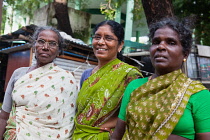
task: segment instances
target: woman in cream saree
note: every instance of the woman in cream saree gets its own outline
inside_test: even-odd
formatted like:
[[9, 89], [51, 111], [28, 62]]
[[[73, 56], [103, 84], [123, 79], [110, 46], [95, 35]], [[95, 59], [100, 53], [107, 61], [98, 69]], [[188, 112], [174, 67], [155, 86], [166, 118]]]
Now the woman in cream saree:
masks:
[[74, 118], [76, 107], [75, 103], [77, 96], [77, 86], [76, 81], [73, 75], [69, 72], [60, 68], [53, 63], [53, 61], [59, 53], [59, 50], [61, 50], [62, 38], [58, 30], [54, 28], [50, 27], [39, 27], [36, 31], [33, 37], [34, 39], [34, 47], [35, 53], [36, 63], [30, 67], [22, 67], [15, 70], [11, 78], [6, 91], [1, 113], [0, 114], [0, 121], [1, 125], [0, 130], [0, 139], [3, 139], [3, 133], [5, 140], [41, 140], [60, 139], [64, 140], [67, 139], [71, 139], [74, 123]]
[[71, 137], [72, 130], [74, 123], [73, 121], [74, 115], [76, 95], [76, 83], [73, 76], [69, 72], [62, 69], [52, 63], [43, 66], [38, 68], [30, 72], [23, 76], [15, 82], [13, 93], [12, 91], [13, 104], [5, 134], [4, 133], [5, 139], [31, 139], [29, 140], [38, 139], [46, 140], [51, 139], [66, 139]]

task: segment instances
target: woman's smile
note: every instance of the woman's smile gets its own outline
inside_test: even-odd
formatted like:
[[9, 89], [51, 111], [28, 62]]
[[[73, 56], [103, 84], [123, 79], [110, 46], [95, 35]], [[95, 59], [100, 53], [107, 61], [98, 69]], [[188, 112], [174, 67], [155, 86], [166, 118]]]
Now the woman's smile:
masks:
[[98, 51], [107, 51], [109, 49], [100, 48], [95, 49]]

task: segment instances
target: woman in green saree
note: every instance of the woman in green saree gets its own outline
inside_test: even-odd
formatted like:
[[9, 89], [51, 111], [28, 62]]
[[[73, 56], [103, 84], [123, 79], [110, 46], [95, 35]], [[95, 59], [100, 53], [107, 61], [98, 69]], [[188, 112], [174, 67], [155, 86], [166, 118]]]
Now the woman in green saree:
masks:
[[123, 43], [124, 35], [124, 30], [120, 24], [114, 21], [108, 20], [100, 23], [96, 26], [93, 32], [93, 41], [92, 41], [94, 53], [98, 60], [98, 64], [95, 68], [91, 69], [85, 71], [81, 79], [82, 85], [81, 89], [78, 95], [77, 103], [77, 107], [78, 105], [75, 121], [75, 125], [76, 127], [74, 131], [73, 138], [75, 140], [82, 139], [101, 140], [105, 140], [109, 139], [110, 134], [115, 127], [120, 105], [121, 99], [123, 95], [125, 88], [130, 81], [137, 78], [141, 75], [138, 69], [123, 62], [118, 59], [117, 55], [121, 50], [123, 46], [124, 42]]
[[[199, 81], [193, 81], [184, 74], [181, 69], [190, 52], [192, 44], [192, 32], [185, 22], [180, 22], [174, 18], [166, 18], [150, 26], [150, 32], [149, 36], [151, 40], [152, 44], [150, 48], [150, 57], [156, 72], [150, 77], [135, 80], [130, 83], [127, 88], [124, 95], [119, 115], [119, 117], [115, 131], [112, 136], [112, 140], [128, 139], [135, 140], [139, 139], [144, 140], [186, 140], [191, 139], [206, 140], [210, 139], [210, 93]], [[126, 129], [124, 137], [123, 136]]]

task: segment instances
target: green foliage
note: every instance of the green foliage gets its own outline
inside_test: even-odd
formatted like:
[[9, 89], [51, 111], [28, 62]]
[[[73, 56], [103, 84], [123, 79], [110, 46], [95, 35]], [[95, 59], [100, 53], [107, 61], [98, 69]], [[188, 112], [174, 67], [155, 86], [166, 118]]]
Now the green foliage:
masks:
[[[1, 32], [3, 33], [5, 26], [6, 20], [9, 20], [9, 23], [11, 27], [13, 23], [13, 17], [17, 17], [20, 16], [26, 19], [26, 17], [30, 17], [31, 20], [33, 17], [34, 12], [39, 8], [41, 4], [49, 4], [47, 3], [54, 1], [52, 0], [44, 0], [40, 1], [34, 0], [4, 0], [3, 8], [2, 21], [2, 25]], [[16, 12], [8, 13], [7, 14], [7, 9], [9, 8], [13, 9], [11, 10]], [[22, 25], [17, 25], [20, 27], [22, 27]]]
[[115, 18], [115, 14], [117, 7], [118, 9], [120, 5], [121, 7], [120, 3], [121, 1], [121, 5], [122, 4], [124, 0], [120, 0], [118, 4], [118, 1], [112, 0], [105, 0], [106, 4], [101, 4], [100, 6], [100, 10], [102, 14], [104, 14], [106, 19], [109, 20], [114, 20]]
[[6, 18], [6, 13], [7, 9], [6, 6], [2, 8], [2, 18], [1, 29], [0, 33], [1, 31], [0, 35], [1, 33], [2, 35], [5, 28]]
[[134, 21], [137, 21], [141, 19], [142, 17], [143, 16], [139, 13], [142, 13], [143, 9], [143, 7], [141, 1], [142, 0], [134, 0], [134, 7], [133, 11], [134, 17]]
[[[90, 4], [90, 0], [79, 0], [80, 4], [80, 9], [83, 9]], [[78, 0], [67, 0], [68, 2], [76, 4]]]
[[210, 1], [208, 0], [195, 0], [191, 1], [187, 0], [173, 0], [173, 2], [175, 14], [176, 15], [181, 18], [186, 17], [190, 15], [195, 15], [197, 20], [195, 23], [195, 33], [194, 31], [196, 42], [197, 44], [210, 45], [210, 24]]
[[[115, 17], [115, 13], [117, 8], [121, 7], [126, 1], [127, 3], [127, 0], [105, 0], [106, 4], [102, 4], [100, 5], [101, 13], [105, 15], [105, 18], [108, 19], [113, 20]], [[142, 15], [140, 14], [143, 10], [142, 3], [141, 5], [141, 0], [134, 0], [134, 8], [132, 12], [133, 12], [134, 16], [133, 15], [133, 20], [136, 21], [140, 20], [142, 17]]]
[[14, 7], [14, 10], [19, 14], [23, 16], [28, 16], [32, 17], [35, 10], [39, 8], [40, 8], [40, 4], [42, 3], [46, 3], [46, 4], [53, 1], [54, 0], [49, 1], [51, 0], [44, 0], [40, 1], [34, 0], [5, 0], [6, 3], [10, 6]]
[[106, 9], [103, 5], [100, 10], [101, 10], [101, 13], [105, 15], [105, 19], [110, 20], [114, 20], [115, 18], [115, 13], [116, 9]]

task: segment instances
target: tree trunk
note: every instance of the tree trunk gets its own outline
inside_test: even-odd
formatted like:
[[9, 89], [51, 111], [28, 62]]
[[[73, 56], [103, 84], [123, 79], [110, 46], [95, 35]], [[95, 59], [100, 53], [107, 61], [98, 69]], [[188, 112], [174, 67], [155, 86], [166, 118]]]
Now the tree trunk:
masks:
[[166, 17], [170, 17], [174, 16], [173, 6], [172, 5], [172, 1], [170, 0], [142, 0], [142, 2], [143, 6], [147, 21], [148, 26], [152, 23], [153, 23], [161, 19], [162, 18]]
[[68, 13], [67, 0], [54, 0], [55, 15], [55, 19], [56, 18], [58, 23], [57, 28], [62, 31], [63, 31], [68, 34], [72, 36], [73, 37], [72, 29], [70, 23], [70, 19]]
[[2, 23], [1, 25], [2, 21], [2, 17], [3, 7], [3, 0], [0, 0], [0, 36], [1, 34], [1, 29]]

